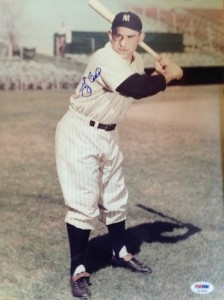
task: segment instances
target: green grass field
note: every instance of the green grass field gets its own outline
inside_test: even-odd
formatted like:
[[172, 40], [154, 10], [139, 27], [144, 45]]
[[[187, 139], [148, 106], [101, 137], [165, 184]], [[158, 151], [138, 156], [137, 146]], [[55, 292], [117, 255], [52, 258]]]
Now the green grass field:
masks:
[[[128, 249], [139, 256], [137, 257], [152, 267], [153, 272], [150, 276], [140, 275], [120, 269], [112, 269], [110, 265], [110, 250], [106, 228], [99, 223], [96, 229], [92, 232], [88, 250], [89, 255], [88, 264], [93, 273], [91, 277], [93, 300], [184, 300], [193, 299], [220, 300], [224, 299], [224, 273], [223, 206], [219, 103], [221, 92], [220, 86], [173, 87], [158, 95], [133, 105], [125, 121], [120, 125], [121, 146], [124, 153], [126, 182], [129, 190], [129, 210], [127, 222]], [[69, 252], [64, 218], [66, 211], [56, 173], [54, 153], [54, 136], [56, 124], [67, 109], [71, 91], [29, 91], [25, 92], [0, 92], [0, 218], [1, 222], [0, 249], [0, 300], [69, 300], [74, 298], [70, 295], [69, 279]], [[211, 294], [201, 295], [193, 293], [190, 288], [193, 283], [198, 281], [211, 282], [215, 289]]]

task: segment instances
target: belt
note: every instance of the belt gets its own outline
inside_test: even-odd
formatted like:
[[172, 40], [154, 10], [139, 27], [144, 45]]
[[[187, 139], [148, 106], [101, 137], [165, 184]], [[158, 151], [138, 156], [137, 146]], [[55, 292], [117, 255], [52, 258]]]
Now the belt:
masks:
[[111, 131], [115, 129], [116, 125], [117, 124], [110, 124], [108, 125], [100, 123], [96, 123], [95, 121], [91, 120], [89, 123], [90, 126], [105, 130], [106, 131]]

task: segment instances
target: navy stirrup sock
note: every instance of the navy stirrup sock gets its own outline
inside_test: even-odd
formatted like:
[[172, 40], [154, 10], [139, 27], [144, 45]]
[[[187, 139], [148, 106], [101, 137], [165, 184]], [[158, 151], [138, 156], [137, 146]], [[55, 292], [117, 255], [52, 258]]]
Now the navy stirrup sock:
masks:
[[[119, 253], [124, 246], [126, 250], [125, 243], [125, 220], [118, 223], [110, 224], [112, 225], [107, 225], [108, 230], [112, 245], [113, 250], [115, 254], [115, 256], [119, 257]], [[126, 255], [126, 251], [125, 249], [125, 253]]]
[[90, 233], [90, 230], [86, 230], [80, 229], [74, 226], [67, 223], [67, 229], [69, 241], [70, 249], [71, 262], [71, 266], [70, 271], [72, 277], [73, 275], [75, 270], [80, 264], [85, 265], [85, 260], [84, 253], [86, 249], [87, 246]]

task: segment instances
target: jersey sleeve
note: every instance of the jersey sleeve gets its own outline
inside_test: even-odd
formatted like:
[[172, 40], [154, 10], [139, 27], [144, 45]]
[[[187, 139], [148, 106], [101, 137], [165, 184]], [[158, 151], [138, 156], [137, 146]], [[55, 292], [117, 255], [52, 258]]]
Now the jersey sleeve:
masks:
[[136, 73], [136, 74], [132, 75], [123, 82], [117, 89], [117, 91], [123, 95], [130, 97], [132, 97], [135, 99], [142, 99], [142, 98], [154, 95], [161, 91], [164, 91], [166, 87], [166, 83], [165, 78], [164, 76], [160, 74], [156, 75], [149, 75], [145, 74], [141, 75]]

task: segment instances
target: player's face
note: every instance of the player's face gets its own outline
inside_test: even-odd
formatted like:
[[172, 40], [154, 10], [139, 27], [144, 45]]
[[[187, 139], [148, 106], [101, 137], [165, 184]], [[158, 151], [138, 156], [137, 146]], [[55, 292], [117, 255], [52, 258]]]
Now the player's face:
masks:
[[144, 39], [144, 34], [134, 30], [128, 28], [122, 27], [118, 27], [113, 31], [115, 32], [109, 31], [109, 38], [111, 42], [112, 46], [113, 49], [122, 57], [127, 60], [131, 61], [134, 51], [137, 49], [138, 43]]

